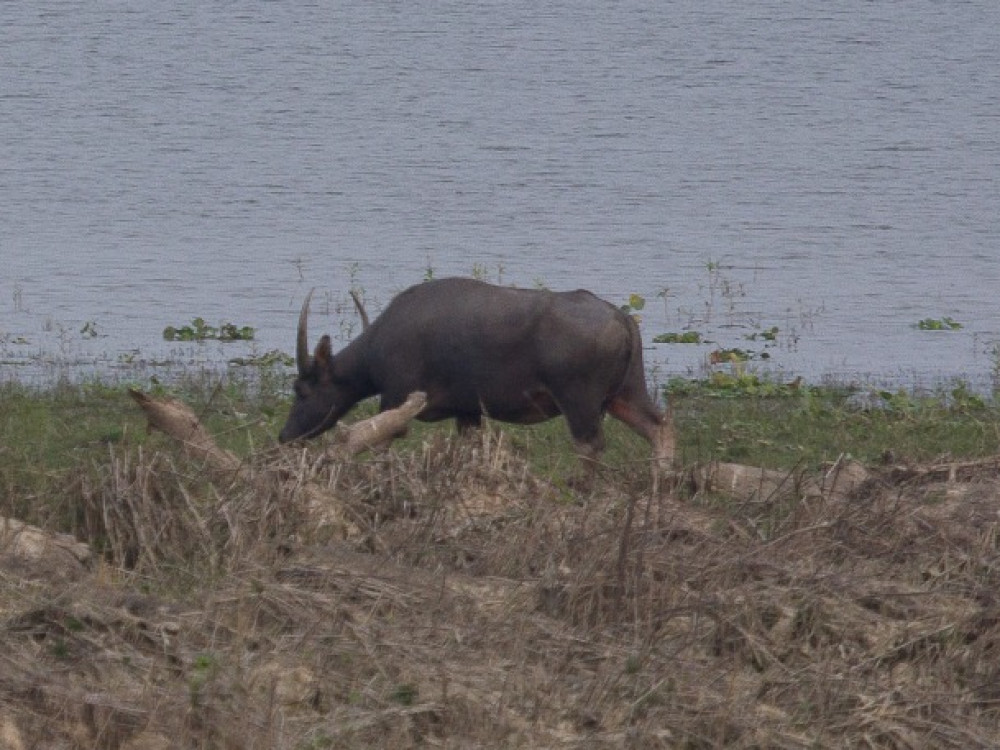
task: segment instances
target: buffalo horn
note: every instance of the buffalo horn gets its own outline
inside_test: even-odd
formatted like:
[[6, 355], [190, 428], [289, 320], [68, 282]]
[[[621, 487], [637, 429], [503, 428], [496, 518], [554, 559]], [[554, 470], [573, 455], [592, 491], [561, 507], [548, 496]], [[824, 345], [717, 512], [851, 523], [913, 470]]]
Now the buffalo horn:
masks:
[[314, 289], [311, 289], [305, 300], [300, 314], [297, 333], [296, 360], [299, 373], [303, 375], [307, 372], [310, 362], [309, 347], [307, 329], [307, 325], [310, 302]]
[[356, 290], [352, 289], [349, 293], [353, 300], [362, 322], [362, 330], [365, 331], [369, 328], [370, 324], [369, 318], [359, 295]]

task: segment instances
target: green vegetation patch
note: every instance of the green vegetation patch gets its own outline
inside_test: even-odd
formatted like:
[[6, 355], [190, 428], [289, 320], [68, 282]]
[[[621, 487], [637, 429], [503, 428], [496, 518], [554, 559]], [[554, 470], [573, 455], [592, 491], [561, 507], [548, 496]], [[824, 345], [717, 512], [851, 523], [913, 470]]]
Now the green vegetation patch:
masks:
[[[873, 465], [892, 457], [898, 460], [931, 461], [942, 457], [977, 458], [1000, 453], [1000, 407], [995, 400], [960, 386], [925, 396], [902, 391], [860, 392], [852, 388], [776, 382], [745, 374], [714, 373], [705, 380], [674, 379], [666, 387], [679, 433], [679, 459], [683, 466], [714, 459], [780, 469], [816, 467], [845, 455]], [[62, 386], [42, 391], [7, 383], [0, 390], [0, 513], [54, 528], [71, 528], [74, 509], [61, 504], [68, 478], [84, 483], [114, 445], [139, 445], [162, 438], [147, 435], [143, 418], [122, 386], [93, 385]], [[224, 378], [208, 374], [171, 387], [153, 389], [186, 400], [223, 446], [242, 456], [273, 445], [290, 406], [290, 376], [286, 371], [240, 367]], [[500, 425], [515, 450], [523, 451], [534, 471], [561, 483], [575, 472], [578, 462], [564, 420], [558, 419], [532, 426]], [[604, 459], [612, 482], [619, 471], [624, 479], [649, 457], [647, 444], [622, 424], [610, 418], [605, 421], [608, 446]], [[416, 449], [439, 432], [455, 429], [450, 422], [430, 424], [416, 422], [396, 450]], [[346, 418], [348, 423], [373, 414], [376, 402], [368, 400]]]
[[275, 349], [259, 354], [254, 354], [244, 357], [235, 357], [228, 360], [230, 366], [263, 368], [284, 367], [290, 367], [294, 365], [295, 361], [293, 357], [280, 350]]
[[934, 331], [941, 331], [958, 330], [963, 327], [961, 323], [949, 317], [946, 316], [940, 319], [932, 318], [926, 318], [919, 321], [916, 326], [919, 330]]
[[[148, 435], [144, 418], [127, 394], [127, 386], [96, 383], [64, 384], [42, 390], [15, 383], [0, 384], [0, 516], [10, 516], [51, 528], [71, 529], [75, 510], [63, 503], [67, 481], [87, 482], [115, 445], [140, 445], [160, 438]], [[156, 394], [170, 393], [188, 402], [223, 446], [244, 455], [252, 450], [274, 442], [279, 422], [286, 414], [288, 376], [282, 370], [262, 368], [238, 368], [222, 379], [215, 373], [202, 373], [170, 387], [151, 386]]]
[[[782, 745], [792, 731], [821, 738], [817, 746], [843, 744], [844, 727], [883, 716], [888, 732], [904, 727], [933, 747], [968, 747], [966, 728], [992, 739], [998, 735], [991, 680], [933, 718], [934, 736], [919, 709], [964, 683], [967, 664], [989, 664], [999, 628], [983, 593], [997, 590], [994, 484], [965, 484], [962, 495], [903, 479], [872, 482], [850, 499], [773, 495], [736, 501], [701, 491], [681, 506], [650, 498], [649, 446], [615, 419], [606, 420], [608, 448], [596, 490], [576, 491], [560, 480], [578, 466], [563, 419], [529, 427], [489, 426], [480, 434], [451, 440], [452, 425], [418, 423], [392, 448], [341, 461], [318, 445], [271, 451], [290, 399], [285, 370], [268, 379], [238, 367], [222, 380], [212, 374], [172, 387], [224, 446], [250, 459], [238, 478], [209, 470], [160, 434], [149, 435], [125, 388], [90, 385], [39, 390], [0, 386], [0, 514], [76, 535], [107, 561], [66, 579], [19, 563], [5, 567], [3, 649], [11, 665], [6, 703], [35, 746], [52, 746], [51, 735], [76, 737], [90, 695], [131, 710], [102, 714], [116, 731], [133, 731], [136, 714], [162, 734], [162, 746], [217, 747], [222, 735], [243, 747], [275, 747], [276, 725], [291, 747], [412, 747], [424, 745], [542, 747], [552, 743], [547, 728], [573, 715], [580, 747], [593, 738], [594, 706], [607, 733], [636, 732], [639, 746], [655, 746], [664, 726], [677, 733], [669, 746]], [[865, 463], [996, 456], [1000, 410], [995, 402], [960, 385], [931, 395], [778, 382], [745, 375], [728, 379], [674, 380], [666, 387], [679, 431], [682, 467], [713, 459], [776, 468], [791, 481], [826, 462], [851, 457]], [[308, 485], [366, 534], [351, 541], [323, 528], [306, 508]], [[60, 696], [68, 673], [81, 687], [65, 704], [22, 700], [41, 689]], [[496, 696], [506, 690], [515, 671], [522, 700], [497, 719]], [[155, 675], [156, 690], [135, 692], [136, 676]], [[905, 671], [879, 669], [888, 649]], [[280, 699], [288, 723], [268, 724]], [[354, 420], [374, 411], [370, 400], [348, 418]], [[94, 730], [85, 746], [108, 746]], [[591, 692], [595, 674], [612, 676]], [[789, 688], [771, 692], [776, 674]], [[707, 703], [705, 685], [719, 686]]]
[[772, 343], [776, 342], [780, 331], [779, 326], [772, 326], [769, 328], [754, 332], [745, 336], [745, 340], [755, 341], [760, 340]]
[[652, 339], [653, 343], [660, 344], [699, 344], [703, 343], [703, 338], [701, 333], [697, 331], [685, 331], [683, 332], [668, 332], [657, 335]]
[[190, 324], [178, 327], [172, 326], [165, 327], [163, 334], [164, 339], [170, 341], [197, 341], [216, 340], [224, 342], [253, 340], [255, 335], [255, 329], [249, 326], [238, 326], [232, 323], [225, 322], [217, 327], [209, 325], [202, 317], [195, 317]]
[[889, 460], [932, 461], [943, 457], [975, 458], [993, 455], [1000, 450], [1000, 408], [994, 400], [978, 395], [962, 385], [926, 396], [902, 391], [862, 391], [846, 387], [805, 385], [798, 379], [789, 383], [768, 382], [751, 375], [735, 377], [717, 373], [705, 381], [673, 380], [667, 387], [675, 411], [684, 463], [719, 460], [772, 468], [815, 467], [845, 455], [873, 465]]

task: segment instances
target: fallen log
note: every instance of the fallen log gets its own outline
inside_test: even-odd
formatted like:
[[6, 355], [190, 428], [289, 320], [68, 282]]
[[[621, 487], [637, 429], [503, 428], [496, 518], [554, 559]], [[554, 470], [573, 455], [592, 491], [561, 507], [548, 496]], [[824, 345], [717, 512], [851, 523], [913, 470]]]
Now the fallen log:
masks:
[[800, 498], [816, 498], [843, 500], [852, 496], [863, 484], [871, 479], [871, 475], [863, 465], [853, 460], [839, 460], [817, 476], [809, 475], [801, 471], [775, 470], [739, 464], [720, 462], [710, 462], [695, 466], [690, 474], [695, 491], [718, 493], [743, 502], [772, 502], [783, 499]]
[[713, 461], [694, 467], [691, 474], [694, 487], [697, 491], [721, 494], [742, 501], [768, 501], [799, 492], [802, 477], [792, 472], [772, 470], [739, 464]]
[[219, 447], [213, 437], [207, 432], [194, 412], [187, 404], [172, 398], [158, 398], [130, 388], [129, 395], [135, 400], [146, 415], [149, 429], [160, 431], [178, 441], [189, 456], [197, 460], [206, 460], [215, 470], [226, 471], [240, 471], [241, 463], [233, 454]]
[[342, 429], [335, 438], [343, 447], [344, 452], [349, 456], [354, 456], [366, 450], [385, 444], [404, 432], [409, 422], [417, 416], [426, 404], [427, 397], [425, 393], [418, 391], [410, 394], [404, 403], [398, 407], [353, 424]]
[[[209, 462], [216, 469], [226, 471], [238, 471], [242, 463], [230, 452], [220, 448], [212, 436], [207, 432], [194, 412], [187, 404], [172, 398], [158, 398], [130, 388], [128, 393], [139, 405], [147, 417], [149, 427], [162, 432], [178, 441], [191, 457]], [[426, 395], [422, 392], [414, 392], [398, 408], [379, 413], [372, 417], [342, 428], [335, 436], [335, 441], [346, 456], [353, 456], [388, 442], [405, 430], [407, 425], [426, 406]]]
[[[129, 393], [146, 415], [149, 428], [157, 430], [179, 442], [187, 455], [196, 460], [205, 462], [212, 470], [229, 474], [245, 481], [251, 481], [253, 476], [249, 466], [230, 452], [220, 447], [188, 405], [176, 399], [151, 396], [130, 388]], [[347, 458], [388, 442], [405, 430], [407, 425], [426, 405], [426, 394], [414, 391], [400, 407], [386, 411], [341, 429], [336, 435], [331, 458]], [[344, 515], [343, 506], [329, 491], [309, 482], [294, 487], [303, 496], [305, 506], [313, 516], [316, 528], [336, 528], [344, 538], [356, 538], [363, 535], [358, 526]], [[297, 484], [297, 479], [283, 476], [281, 482], [289, 484]]]
[[[66, 582], [80, 580], [90, 575], [95, 558], [91, 548], [71, 535], [51, 531], [27, 524], [12, 518], [0, 517], [0, 580], [25, 582], [29, 581]], [[7, 608], [12, 602], [11, 597], [0, 597], [0, 620], [7, 615]], [[9, 747], [3, 743], [3, 736], [0, 732], [0, 748]]]
[[989, 477], [995, 478], [1000, 476], [1000, 457], [992, 456], [987, 458], [964, 461], [949, 461], [928, 465], [909, 465], [897, 464], [878, 470], [879, 475], [893, 483], [921, 484], [926, 483], [946, 482], [950, 484], [971, 482]]
[[38, 560], [59, 555], [73, 563], [85, 566], [92, 562], [92, 551], [88, 545], [79, 541], [72, 535], [48, 531], [25, 523], [13, 518], [0, 517], [0, 555], [7, 555], [34, 560]]

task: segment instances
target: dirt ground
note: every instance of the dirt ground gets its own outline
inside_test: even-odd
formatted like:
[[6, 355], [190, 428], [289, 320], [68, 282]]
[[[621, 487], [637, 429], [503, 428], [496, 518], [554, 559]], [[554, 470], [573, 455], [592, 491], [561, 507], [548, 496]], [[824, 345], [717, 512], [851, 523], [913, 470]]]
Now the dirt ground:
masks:
[[409, 454], [390, 451], [339, 462], [316, 448], [259, 456], [238, 475], [211, 471], [172, 450], [112, 453], [105, 465], [66, 478], [66, 491], [79, 509], [74, 537], [31, 540], [21, 528], [0, 533], [0, 748], [543, 748], [983, 748], [1000, 746], [1000, 515], [1000, 469], [987, 461], [967, 468], [859, 467], [847, 482], [831, 481], [832, 474], [756, 476], [749, 485], [707, 480], [705, 467], [689, 467], [679, 491], [654, 497], [645, 463], [607, 469], [588, 493], [557, 487], [536, 476], [499, 431], [477, 437], [435, 439]]

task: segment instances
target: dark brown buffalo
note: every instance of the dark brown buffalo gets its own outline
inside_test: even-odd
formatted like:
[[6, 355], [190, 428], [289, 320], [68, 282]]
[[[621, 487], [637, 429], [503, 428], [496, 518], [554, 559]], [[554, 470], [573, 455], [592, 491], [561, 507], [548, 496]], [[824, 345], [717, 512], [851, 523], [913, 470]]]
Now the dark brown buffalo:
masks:
[[296, 353], [298, 370], [294, 404], [279, 438], [282, 442], [314, 437], [334, 426], [357, 402], [379, 394], [381, 410], [396, 408], [414, 391], [425, 391], [428, 401], [418, 420], [431, 421], [454, 418], [460, 429], [478, 425], [484, 415], [501, 421], [529, 424], [564, 414], [577, 449], [583, 459], [595, 459], [604, 447], [602, 422], [605, 412], [621, 420], [649, 441], [660, 465], [670, 465], [675, 450], [671, 420], [655, 406], [646, 389], [640, 334], [634, 318], [587, 291], [557, 292], [496, 286], [472, 279], [453, 278], [424, 282], [401, 292], [363, 333], [334, 356], [329, 336], [322, 336], [312, 357], [307, 346], [308, 296], [299, 319]]

